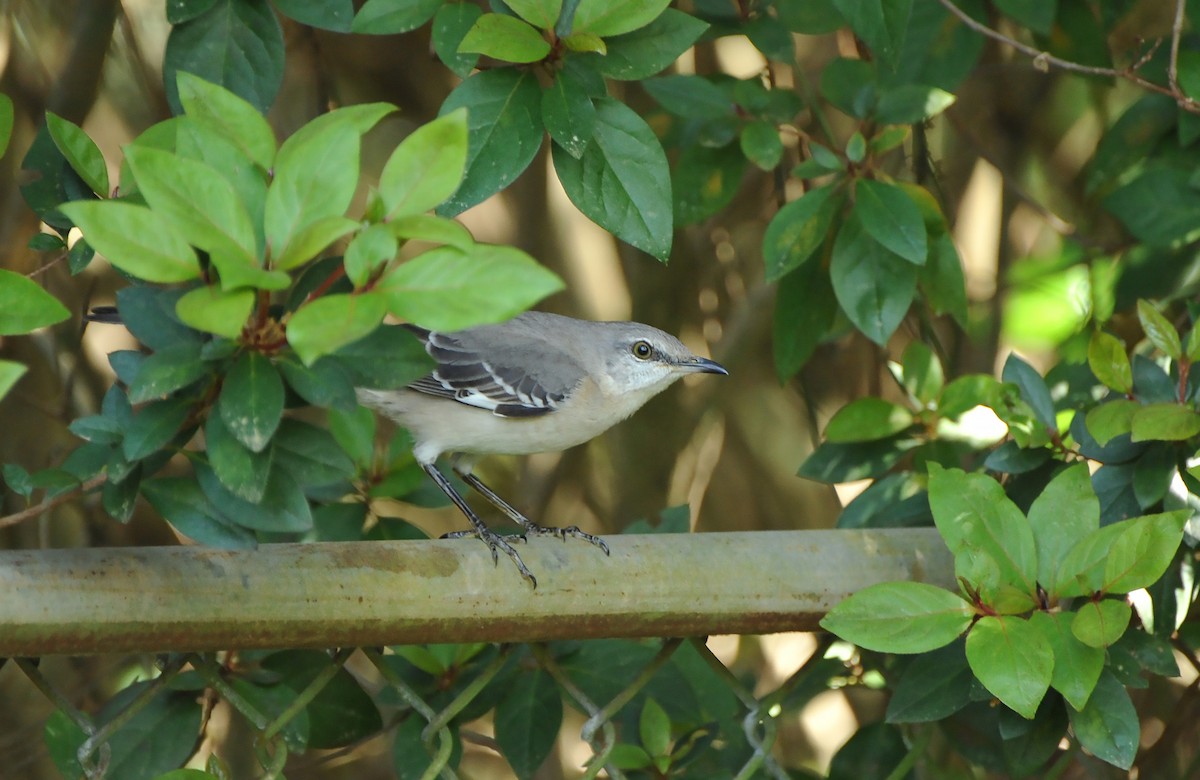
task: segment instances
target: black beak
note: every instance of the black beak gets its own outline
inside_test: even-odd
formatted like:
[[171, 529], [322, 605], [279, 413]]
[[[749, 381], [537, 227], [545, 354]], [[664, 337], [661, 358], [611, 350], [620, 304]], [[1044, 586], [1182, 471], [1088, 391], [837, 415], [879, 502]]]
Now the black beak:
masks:
[[679, 367], [690, 373], [707, 373], [723, 375], [728, 375], [729, 371], [715, 361], [705, 358], [695, 356], [679, 363]]

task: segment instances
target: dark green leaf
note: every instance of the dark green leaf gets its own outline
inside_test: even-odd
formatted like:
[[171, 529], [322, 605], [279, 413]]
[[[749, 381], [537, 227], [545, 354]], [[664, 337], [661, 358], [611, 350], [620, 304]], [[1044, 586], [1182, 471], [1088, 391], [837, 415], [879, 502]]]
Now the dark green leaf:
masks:
[[967, 323], [967, 302], [962, 264], [951, 236], [947, 233], [939, 236], [931, 241], [929, 255], [925, 264], [920, 270], [920, 287], [930, 306], [939, 314], [949, 314], [964, 328]]
[[804, 263], [825, 243], [835, 214], [840, 210], [842, 199], [832, 186], [823, 186], [808, 191], [800, 198], [786, 205], [772, 218], [763, 239], [763, 252], [767, 281], [775, 281]]
[[1179, 360], [1182, 354], [1182, 345], [1179, 335], [1174, 326], [1151, 304], [1144, 299], [1137, 302], [1137, 312], [1139, 320], [1147, 337], [1155, 347], [1173, 360]]
[[1008, 474], [1022, 474], [1030, 472], [1042, 466], [1051, 456], [1051, 451], [1045, 447], [1023, 448], [1014, 440], [1008, 440], [988, 455], [984, 462], [984, 466], [987, 470], [1000, 472]]
[[331, 358], [318, 360], [310, 366], [306, 366], [291, 356], [281, 357], [275, 364], [290, 388], [308, 403], [319, 407], [340, 409], [344, 411], [353, 407], [355, 403], [354, 388], [346, 371], [337, 360]]
[[1135, 238], [1153, 247], [1168, 247], [1195, 239], [1200, 233], [1196, 218], [1200, 211], [1200, 192], [1188, 184], [1190, 171], [1180, 168], [1149, 168], [1142, 173], [1107, 196], [1103, 202], [1104, 207], [1123, 222]]
[[967, 636], [966, 653], [972, 670], [985, 687], [1006, 705], [1026, 718], [1032, 718], [1049, 687], [1055, 661], [1052, 648], [1044, 634], [1023, 618], [1008, 616], [984, 616], [974, 624]]
[[223, 485], [211, 468], [199, 462], [195, 464], [196, 477], [204, 494], [216, 511], [242, 528], [278, 533], [304, 533], [312, 530], [313, 522], [311, 508], [301, 487], [285, 468], [272, 468], [260, 499], [256, 502], [247, 501], [235, 495]]
[[966, 706], [970, 700], [969, 694], [973, 675], [967, 662], [962, 642], [956, 641], [944, 647], [916, 656], [903, 672], [888, 703], [886, 717], [887, 723], [916, 723], [942, 720]]
[[777, 375], [781, 382], [798, 373], [830, 331], [838, 312], [837, 302], [832, 289], [828, 273], [817, 263], [805, 263], [784, 276], [779, 282], [776, 294], [773, 328], [773, 351]]
[[368, 0], [360, 8], [352, 23], [351, 30], [358, 34], [387, 35], [408, 32], [421, 26], [430, 19], [444, 0]]
[[905, 260], [873, 239], [866, 231], [856, 209], [842, 224], [833, 248], [830, 272], [834, 290], [842, 309], [861, 332], [877, 344], [885, 345], [908, 311], [916, 290], [918, 267]]
[[539, 667], [518, 675], [496, 709], [496, 739], [504, 756], [518, 777], [531, 777], [549, 755], [556, 741], [563, 714], [561, 697], [552, 678]]
[[302, 24], [335, 32], [345, 33], [350, 31], [354, 12], [352, 0], [284, 0], [274, 0], [274, 4], [282, 14]]
[[[382, 720], [372, 699], [347, 670], [339, 669], [304, 708], [302, 717], [289, 721], [283, 731], [290, 744], [318, 750], [343, 747], [378, 732], [382, 727]], [[267, 710], [273, 716], [277, 716], [320, 675], [326, 672], [332, 660], [326, 653], [314, 650], [287, 650], [269, 655], [262, 663], [264, 669], [279, 676], [275, 685], [288, 693], [275, 699], [271, 703], [280, 705], [278, 710]]]
[[7, 150], [11, 138], [14, 121], [14, 109], [12, 99], [6, 94], [0, 93], [0, 155], [3, 155]]
[[730, 95], [711, 81], [703, 77], [694, 75], [671, 75], [646, 80], [642, 82], [645, 89], [664, 109], [677, 116], [694, 119], [714, 119], [729, 115], [733, 110], [733, 105]]
[[839, 529], [871, 528], [922, 527], [932, 526], [933, 520], [923, 482], [911, 472], [888, 474], [875, 481], [845, 506], [836, 523]]
[[1057, 424], [1053, 401], [1045, 381], [1037, 371], [1014, 352], [1010, 354], [1005, 363], [1002, 373], [1003, 381], [1015, 384], [1019, 389], [1022, 398], [1034, 412], [1039, 422], [1050, 430], [1057, 431]]
[[1003, 13], [1019, 23], [1042, 35], [1049, 35], [1054, 22], [1057, 6], [1057, 0], [994, 0], [995, 4]]
[[1109, 673], [1103, 673], [1086, 705], [1081, 711], [1069, 710], [1072, 729], [1083, 748], [1094, 755], [1111, 764], [1127, 770], [1132, 766], [1138, 750], [1140, 727], [1137, 713], [1124, 687]]
[[671, 171], [671, 183], [674, 219], [677, 226], [699, 222], [709, 218], [727, 206], [739, 191], [745, 170], [745, 159], [737, 145], [731, 143], [717, 148], [697, 144], [686, 149], [681, 153]]
[[581, 159], [577, 160], [556, 148], [553, 155], [554, 164], [564, 188], [574, 204], [588, 217], [623, 240], [665, 262], [669, 255], [672, 239], [672, 219], [670, 173], [664, 152], [653, 132], [642, 118], [624, 104], [611, 98], [600, 98], [595, 103], [597, 114], [593, 139]]
[[154, 350], [166, 349], [188, 343], [200, 345], [202, 336], [180, 322], [176, 314], [177, 303], [183, 294], [181, 290], [160, 288], [147, 285], [132, 285], [117, 291], [117, 307], [121, 321], [142, 344]]
[[903, 84], [881, 88], [875, 112], [877, 121], [886, 124], [918, 124], [940, 114], [953, 104], [956, 98], [952, 93], [934, 86], [919, 84]]
[[827, 780], [862, 780], [866, 778], [885, 778], [903, 760], [909, 749], [899, 728], [886, 723], [872, 723], [860, 727], [831, 759]]
[[1134, 463], [1133, 487], [1135, 496], [1141, 509], [1147, 509], [1162, 501], [1178, 472], [1178, 454], [1173, 445], [1156, 445], [1148, 447], [1141, 457]]
[[647, 25], [635, 31], [606, 39], [607, 52], [605, 56], [588, 58], [601, 73], [610, 78], [618, 80], [633, 80], [644, 79], [659, 73], [670, 65], [704, 33], [709, 25], [676, 9], [667, 8], [663, 13]]
[[850, 116], [860, 119], [866, 119], [874, 110], [877, 100], [876, 71], [873, 63], [858, 59], [836, 58], [827, 65], [821, 74], [820, 89], [822, 95], [835, 107]]
[[274, 468], [286, 470], [298, 484], [306, 486], [322, 486], [348, 479], [354, 472], [354, 465], [341, 449], [328, 431], [294, 419], [284, 419], [274, 437], [273, 445]]
[[[108, 739], [110, 776], [125, 778], [154, 778], [185, 763], [194, 750], [201, 727], [201, 704], [194, 693], [169, 691], [154, 696]], [[105, 723], [112, 721], [139, 697], [147, 694], [148, 682], [138, 682], [126, 687], [109, 700], [101, 713], [100, 722]]]
[[347, 369], [355, 386], [382, 389], [390, 389], [408, 384], [433, 370], [434, 364], [422, 345], [411, 332], [403, 327], [394, 325], [383, 325], [367, 336], [339, 349], [333, 357], [343, 368]]
[[163, 69], [167, 98], [175, 114], [181, 113], [182, 108], [177, 89], [177, 72], [185, 71], [222, 86], [246, 100], [263, 113], [269, 108], [282, 82], [284, 58], [284, 45], [282, 31], [271, 7], [265, 0], [216, 0], [210, 9], [201, 16], [173, 26], [167, 40]]
[[[271, 468], [273, 448], [268, 448], [258, 453], [249, 449], [236, 439], [219, 414], [209, 414], [205, 427], [206, 452], [213, 471], [222, 484], [232, 493], [243, 500], [256, 503], [262, 500]], [[243, 524], [241, 518], [237, 517], [239, 524]]]
[[534, 73], [508, 69], [496, 69], [477, 73], [464, 81], [444, 101], [439, 114], [444, 115], [462, 107], [467, 107], [469, 134], [467, 171], [461, 185], [454, 195], [437, 210], [442, 216], [452, 216], [478, 203], [509, 185], [529, 164], [542, 144], [541, 91]]
[[822, 443], [803, 463], [797, 473], [800, 477], [833, 484], [880, 476], [891, 468], [908, 452], [922, 443], [920, 439], [898, 435], [884, 440], [854, 444]]
[[439, 59], [457, 76], [464, 79], [471, 73], [479, 56], [459, 53], [459, 46], [463, 38], [482, 13], [480, 6], [467, 2], [447, 2], [438, 9], [433, 19], [431, 36], [434, 49]]
[[135, 404], [168, 395], [197, 381], [209, 372], [209, 367], [201, 360], [199, 343], [189, 342], [158, 350], [144, 360], [134, 380], [129, 387], [129, 401]]
[[913, 264], [924, 265], [928, 252], [924, 221], [918, 207], [903, 189], [883, 182], [866, 179], [859, 179], [856, 186], [855, 211], [866, 233], [889, 250]]
[[360, 406], [348, 412], [332, 411], [329, 416], [330, 432], [341, 448], [360, 468], [369, 468], [374, 460], [375, 418], [369, 409]]
[[849, 24], [857, 36], [863, 40], [876, 56], [883, 62], [894, 67], [902, 49], [914, 0], [833, 0], [833, 4]]
[[896, 653], [921, 653], [944, 646], [960, 635], [972, 623], [973, 609], [958, 595], [931, 585], [915, 582], [892, 582], [868, 586], [836, 605], [821, 621], [821, 626], [845, 640], [872, 650]]
[[210, 502], [201, 490], [195, 479], [188, 477], [171, 477], [143, 481], [141, 488], [142, 493], [154, 508], [161, 515], [181, 534], [201, 544], [225, 549], [253, 548], [257, 544], [254, 535], [222, 515]]
[[853, 401], [839, 410], [829, 422], [825, 432], [827, 439], [832, 442], [845, 443], [872, 441], [889, 437], [910, 427], [915, 422], [910, 410], [877, 397], [865, 397]]
[[940, 396], [944, 386], [944, 375], [941, 362], [932, 349], [922, 342], [914, 340], [906, 347], [901, 359], [903, 386], [921, 404], [933, 404]]
[[253, 452], [262, 452], [269, 443], [281, 420], [284, 402], [283, 382], [269, 359], [259, 352], [246, 352], [234, 363], [222, 387], [216, 408], [225, 424], [236, 439]]
[[122, 445], [122, 450], [127, 460], [132, 461], [139, 460], [164, 447], [174, 438], [192, 411], [192, 402], [185, 399], [172, 399], [150, 403], [144, 406], [135, 414], [125, 433]]
[[563, 69], [556, 74], [553, 83], [542, 93], [541, 112], [544, 125], [553, 140], [575, 159], [581, 158], [592, 137], [596, 121], [596, 111], [590, 97], [573, 71]]

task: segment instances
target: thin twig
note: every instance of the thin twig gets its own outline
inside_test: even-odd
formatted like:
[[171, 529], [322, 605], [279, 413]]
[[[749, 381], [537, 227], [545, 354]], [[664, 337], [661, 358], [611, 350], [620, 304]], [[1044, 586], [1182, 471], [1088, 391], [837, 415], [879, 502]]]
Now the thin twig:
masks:
[[80, 485], [39, 504], [27, 508], [19, 512], [0, 518], [0, 528], [16, 525], [26, 520], [37, 517], [54, 508], [64, 503], [103, 485], [107, 480], [107, 474], [99, 474], [80, 484]]
[[1167, 70], [1168, 85], [1173, 92], [1181, 94], [1178, 82], [1178, 59], [1185, 8], [1185, 0], [1176, 0], [1174, 20], [1173, 19], [1170, 53]]
[[[950, 0], [938, 0], [941, 5], [968, 27], [983, 35], [1013, 48], [1031, 58], [1036, 69], [1045, 72], [1052, 67], [1080, 74], [1125, 79], [1148, 91], [1169, 96], [1184, 110], [1200, 114], [1200, 105], [1178, 89], [1177, 85], [1163, 86], [1150, 81], [1136, 74], [1141, 62], [1128, 68], [1119, 69], [1087, 65], [1059, 58], [1010, 37], [972, 18]], [[1183, 0], [1177, 0], [1177, 15], [1175, 33], [1181, 29]], [[1168, 68], [1173, 70], [1177, 59], [1172, 55]]]

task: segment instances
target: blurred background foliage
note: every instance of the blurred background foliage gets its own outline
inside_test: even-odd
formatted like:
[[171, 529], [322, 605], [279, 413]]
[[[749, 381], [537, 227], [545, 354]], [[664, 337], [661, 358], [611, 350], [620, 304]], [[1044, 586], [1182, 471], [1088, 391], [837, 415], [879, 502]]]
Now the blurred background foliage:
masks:
[[[568, 285], [539, 308], [594, 319], [632, 319], [660, 326], [730, 367], [728, 382], [690, 384], [656, 399], [631, 421], [572, 452], [488, 461], [487, 475], [534, 517], [562, 519], [599, 533], [613, 533], [668, 506], [690, 505], [692, 531], [829, 528], [866, 482], [830, 485], [796, 478], [796, 469], [815, 448], [828, 420], [850, 400], [870, 395], [903, 400], [886, 367], [914, 340], [936, 344], [948, 375], [996, 374], [1014, 348], [1039, 368], [1085, 361], [1093, 319], [1132, 344], [1143, 338], [1133, 307], [1137, 298], [1188, 300], [1197, 282], [1195, 171], [1200, 120], [1185, 93], [1158, 95], [1136, 79], [1165, 86], [1176, 4], [1158, 0], [960, 3], [971, 16], [1034, 48], [1085, 66], [1125, 70], [1135, 78], [1080, 75], [969, 31], [935, 0], [913, 0], [911, 18], [930, 17], [942, 49], [888, 51], [886, 28], [869, 35], [845, 13], [871, 4], [825, 0], [735, 4], [698, 0], [678, 6], [713, 25], [711, 31], [672, 65], [671, 72], [759, 80], [798, 96], [792, 118], [777, 121], [780, 157], [743, 139], [732, 163], [713, 152], [730, 146], [696, 140], [689, 92], [675, 105], [669, 89], [620, 80], [609, 88], [655, 128], [672, 159], [677, 228], [669, 263], [660, 263], [595, 226], [572, 206], [554, 174], [547, 144], [514, 184], [459, 217], [479, 240], [518, 246], [558, 273]], [[114, 377], [105, 355], [137, 346], [121, 329], [82, 325], [82, 312], [114, 301], [120, 278], [97, 263], [78, 276], [27, 245], [44, 227], [22, 197], [20, 162], [49, 110], [82, 126], [100, 146], [115, 182], [122, 145], [171, 112], [163, 65], [187, 66], [167, 14], [205, 10], [213, 3], [97, 0], [49, 3], [9, 0], [0, 23], [0, 88], [15, 104], [12, 151], [0, 161], [0, 267], [35, 277], [74, 313], [69, 322], [27, 337], [0, 340], [0, 354], [32, 369], [0, 404], [0, 461], [39, 470], [59, 463], [77, 442], [67, 423], [95, 411]], [[916, 122], [895, 153], [872, 162], [891, 177], [920, 184], [934, 195], [962, 262], [966, 296], [962, 310], [935, 295], [920, 296], [895, 333], [872, 341], [834, 310], [825, 322], [808, 322], [812, 280], [770, 281], [763, 257], [764, 233], [778, 209], [838, 170], [855, 170], [854, 135], [869, 139], [885, 125], [843, 88], [856, 76], [830, 67], [848, 61], [873, 61], [901, 75], [909, 61], [921, 63], [920, 81], [954, 97], [930, 122]], [[433, 56], [429, 23], [402, 34], [356, 34], [306, 26], [301, 3], [256, 4], [217, 0], [219, 6], [273, 14], [282, 28], [283, 56], [266, 55], [251, 68], [278, 69], [278, 95], [261, 97], [280, 139], [330, 107], [387, 100], [401, 107], [363, 141], [363, 168], [369, 178], [410, 131], [434, 117], [460, 78]], [[843, 777], [856, 776], [829, 759], [860, 724], [879, 721], [886, 695], [871, 685], [835, 685], [780, 721], [779, 760]], [[15, 548], [165, 544], [176, 538], [143, 502], [126, 525], [109, 520], [97, 501], [65, 502], [31, 522], [0, 528], [0, 545]], [[40, 733], [52, 706], [9, 665], [0, 674], [0, 777], [55, 776]], [[818, 646], [812, 636], [712, 638], [713, 650], [757, 690], [769, 690], [801, 666]], [[145, 670], [146, 658], [48, 659], [43, 665], [74, 704], [93, 710]], [[1195, 744], [1195, 697], [1180, 697], [1181, 683], [1160, 678], [1138, 695], [1143, 745], [1165, 756], [1176, 742]], [[376, 739], [324, 766], [298, 765], [289, 777], [386, 777], [392, 771], [383, 742]], [[1185, 24], [1178, 82], [1187, 95], [1200, 85], [1197, 38]], [[459, 527], [459, 518], [448, 511], [405, 507], [405, 516], [433, 535]], [[507, 770], [476, 745], [464, 757], [463, 774], [502, 776]], [[976, 776], [944, 755], [970, 746], [953, 738], [929, 748], [954, 777]], [[537, 776], [573, 775], [579, 762], [565, 747]], [[1084, 762], [1061, 776], [1099, 777], [1112, 770]], [[777, 323], [781, 311], [798, 316], [791, 332]], [[6, 513], [22, 508], [18, 495], [6, 493]], [[863, 672], [851, 663], [838, 680]], [[793, 165], [819, 163], [790, 176]]]

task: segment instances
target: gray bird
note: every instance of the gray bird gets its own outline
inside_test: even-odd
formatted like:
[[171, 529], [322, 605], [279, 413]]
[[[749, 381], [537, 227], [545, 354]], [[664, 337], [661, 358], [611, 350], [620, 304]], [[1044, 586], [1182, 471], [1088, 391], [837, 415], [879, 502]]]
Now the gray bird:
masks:
[[564, 539], [569, 536], [591, 542], [608, 554], [607, 544], [577, 527], [555, 528], [535, 524], [474, 476], [471, 469], [477, 456], [492, 454], [525, 454], [562, 450], [587, 441], [628, 417], [686, 373], [728, 374], [720, 364], [692, 353], [677, 338], [650, 326], [632, 322], [593, 322], [540, 312], [527, 312], [505, 322], [453, 332], [436, 332], [410, 326], [438, 365], [432, 373], [399, 390], [357, 389], [358, 400], [394, 420], [413, 434], [416, 460], [468, 519], [473, 529], [449, 536], [476, 535], [490, 547], [495, 562], [501, 550], [513, 560], [522, 575], [536, 588], [536, 580], [511, 544], [487, 527], [435, 465], [438, 456], [451, 453], [453, 470], [468, 484], [525, 530], [522, 536], [549, 534]]

